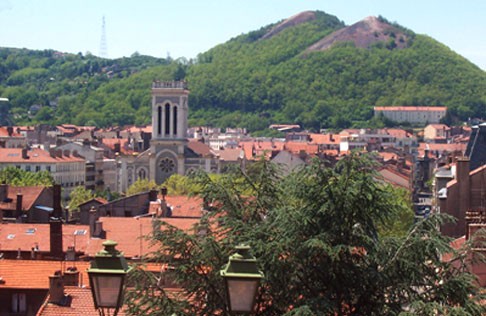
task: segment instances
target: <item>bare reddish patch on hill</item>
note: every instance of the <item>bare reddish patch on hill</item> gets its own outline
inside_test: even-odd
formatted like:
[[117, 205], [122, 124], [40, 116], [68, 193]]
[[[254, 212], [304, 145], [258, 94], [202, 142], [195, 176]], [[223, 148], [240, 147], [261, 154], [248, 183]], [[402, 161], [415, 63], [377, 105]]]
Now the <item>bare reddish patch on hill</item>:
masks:
[[398, 28], [381, 21], [377, 17], [370, 16], [352, 25], [336, 31], [330, 34], [314, 44], [307, 49], [306, 52], [319, 51], [323, 51], [329, 49], [335, 44], [341, 42], [353, 42], [356, 47], [365, 48], [369, 48], [373, 43], [381, 42], [390, 43], [392, 39], [394, 42], [394, 48], [402, 49], [406, 47], [407, 45], [408, 36]]
[[261, 38], [262, 39], [268, 39], [278, 34], [284, 30], [289, 27], [291, 27], [316, 19], [316, 17], [315, 12], [311, 11], [304, 11], [289, 18], [280, 23], [274, 27]]

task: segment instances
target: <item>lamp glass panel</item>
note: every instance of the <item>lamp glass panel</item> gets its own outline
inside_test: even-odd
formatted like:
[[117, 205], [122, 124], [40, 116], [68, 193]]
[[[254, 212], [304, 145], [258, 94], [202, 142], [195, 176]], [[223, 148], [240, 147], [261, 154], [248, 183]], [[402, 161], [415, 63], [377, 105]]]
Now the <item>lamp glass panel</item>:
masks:
[[254, 301], [259, 281], [258, 279], [242, 280], [232, 279], [228, 279], [227, 282], [229, 298], [232, 311], [247, 312], [252, 312], [253, 308]]
[[94, 286], [95, 293], [97, 301], [99, 307], [117, 307], [118, 300], [120, 293], [120, 289], [122, 286], [123, 276], [117, 275], [99, 275], [97, 276], [93, 276]]

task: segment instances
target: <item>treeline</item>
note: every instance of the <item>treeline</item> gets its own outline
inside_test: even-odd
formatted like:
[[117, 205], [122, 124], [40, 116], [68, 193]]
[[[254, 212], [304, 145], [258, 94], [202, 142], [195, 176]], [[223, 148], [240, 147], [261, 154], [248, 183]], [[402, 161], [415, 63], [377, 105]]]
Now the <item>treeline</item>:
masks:
[[16, 124], [61, 123], [102, 126], [150, 123], [150, 89], [152, 80], [187, 80], [190, 90], [190, 124], [226, 127], [245, 127], [252, 131], [264, 131], [271, 123], [297, 123], [308, 129], [359, 127], [379, 127], [389, 123], [373, 117], [373, 106], [392, 105], [446, 105], [450, 111], [448, 121], [452, 123], [474, 117], [484, 118], [486, 111], [486, 73], [448, 48], [429, 37], [408, 32], [411, 39], [404, 50], [380, 42], [367, 49], [357, 48], [351, 43], [341, 43], [325, 51], [306, 53], [308, 47], [327, 35], [346, 26], [335, 17], [318, 11], [314, 20], [289, 27], [273, 36], [265, 37], [274, 25], [265, 26], [259, 30], [238, 36], [199, 55], [196, 60], [177, 59], [161, 59], [135, 54], [130, 57], [112, 60], [99, 58], [89, 54], [62, 54], [51, 50], [37, 51], [22, 49], [0, 49], [0, 96], [10, 98], [10, 114]]

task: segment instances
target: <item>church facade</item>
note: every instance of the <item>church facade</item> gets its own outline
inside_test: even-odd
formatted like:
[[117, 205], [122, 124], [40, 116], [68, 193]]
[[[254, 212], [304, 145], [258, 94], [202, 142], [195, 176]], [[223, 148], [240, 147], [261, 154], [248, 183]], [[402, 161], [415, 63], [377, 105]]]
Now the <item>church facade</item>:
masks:
[[135, 156], [125, 157], [120, 160], [122, 173], [120, 187], [121, 191], [125, 191], [132, 184], [139, 179], [146, 179], [153, 180], [158, 184], [162, 183], [174, 174], [186, 175], [198, 169], [213, 173], [219, 173], [220, 169], [219, 159], [206, 145], [195, 141], [190, 141], [187, 136], [188, 122], [188, 99], [189, 93], [186, 82], [181, 81], [171, 82], [157, 82], [152, 84], [152, 136], [149, 149]]

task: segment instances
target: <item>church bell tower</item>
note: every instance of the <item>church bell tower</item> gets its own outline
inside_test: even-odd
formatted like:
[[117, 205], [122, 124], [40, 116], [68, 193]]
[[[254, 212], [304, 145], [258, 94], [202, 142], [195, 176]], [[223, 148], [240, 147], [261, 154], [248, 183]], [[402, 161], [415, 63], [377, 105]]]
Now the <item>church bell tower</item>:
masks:
[[158, 185], [164, 181], [174, 173], [185, 174], [184, 154], [187, 146], [187, 137], [188, 97], [189, 93], [186, 82], [182, 81], [164, 82], [155, 81], [152, 86], [152, 137], [150, 149], [150, 160], [149, 164], [150, 174], [150, 179], [154, 180]]

